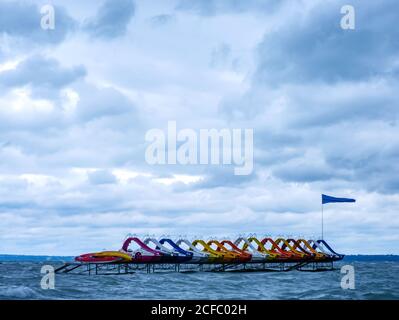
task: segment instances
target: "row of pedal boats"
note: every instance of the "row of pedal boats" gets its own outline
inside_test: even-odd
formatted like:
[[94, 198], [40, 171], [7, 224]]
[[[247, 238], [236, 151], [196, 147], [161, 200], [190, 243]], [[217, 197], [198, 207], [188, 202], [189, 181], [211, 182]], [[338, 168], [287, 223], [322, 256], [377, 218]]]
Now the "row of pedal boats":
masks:
[[204, 241], [200, 239], [192, 241], [185, 239], [174, 240], [167, 238], [158, 239], [149, 237], [142, 240], [137, 237], [128, 237], [124, 242], [121, 249], [116, 251], [105, 251], [83, 254], [75, 258], [75, 261], [82, 263], [194, 263], [198, 264], [215, 263], [254, 263], [277, 262], [292, 262], [311, 261], [326, 262], [335, 261], [343, 259], [344, 255], [336, 253], [325, 240], [287, 239], [280, 238], [276, 239], [268, 238], [260, 239], [253, 237], [248, 238], [240, 237], [234, 241], [228, 240], [219, 241], [215, 240]]

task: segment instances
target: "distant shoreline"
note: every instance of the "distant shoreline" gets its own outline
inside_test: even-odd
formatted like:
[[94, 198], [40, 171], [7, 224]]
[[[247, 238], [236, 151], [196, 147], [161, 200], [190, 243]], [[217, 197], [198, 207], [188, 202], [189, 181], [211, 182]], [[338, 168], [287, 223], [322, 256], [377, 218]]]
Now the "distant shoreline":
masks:
[[51, 261], [55, 262], [66, 261], [64, 262], [72, 261], [74, 260], [74, 256], [58, 256], [36, 255], [20, 255], [4, 254], [0, 254], [0, 262], [18, 262], [22, 261], [23, 262], [36, 262]]

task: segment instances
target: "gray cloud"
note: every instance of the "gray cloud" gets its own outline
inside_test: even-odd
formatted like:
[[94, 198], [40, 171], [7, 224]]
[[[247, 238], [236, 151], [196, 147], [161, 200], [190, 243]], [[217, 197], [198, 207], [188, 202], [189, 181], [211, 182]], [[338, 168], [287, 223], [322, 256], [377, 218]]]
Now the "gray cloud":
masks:
[[76, 23], [74, 19], [70, 17], [64, 8], [55, 5], [56, 22], [56, 26], [54, 30], [43, 30], [40, 25], [42, 17], [39, 6], [25, 1], [9, 1], [7, 0], [0, 3], [0, 34], [4, 34], [19, 39], [23, 39], [24, 43], [29, 43], [30, 45], [55, 44], [62, 42], [70, 31], [71, 32], [76, 27]]
[[111, 184], [116, 182], [117, 181], [115, 176], [108, 170], [96, 170], [96, 171], [88, 173], [88, 178], [90, 182], [91, 183], [95, 185], [104, 184]]
[[131, 20], [135, 13], [135, 6], [133, 0], [106, 0], [101, 6], [98, 11], [96, 16], [88, 21], [85, 26], [85, 28], [93, 37], [97, 38], [101, 38], [108, 39], [118, 37], [126, 34], [127, 26]]
[[312, 163], [308, 164], [295, 163], [297, 164], [285, 165], [280, 169], [278, 168], [273, 171], [274, 175], [284, 181], [306, 182], [324, 181], [340, 177], [335, 171], [328, 167], [323, 168], [317, 167]]
[[[286, 182], [328, 184], [338, 183], [363, 190], [384, 193], [396, 193], [398, 185], [387, 172], [396, 173], [397, 154], [390, 151], [398, 147], [398, 140], [393, 138], [397, 130], [399, 96], [397, 92], [397, 57], [399, 52], [398, 29], [389, 26], [399, 18], [396, 1], [374, 3], [355, 2], [356, 30], [341, 30], [340, 25], [342, 2], [331, 3], [319, 2], [305, 14], [296, 14], [284, 24], [265, 34], [257, 49], [257, 64], [251, 82], [251, 86], [244, 94], [224, 98], [219, 107], [220, 114], [231, 122], [250, 124], [257, 128], [255, 162], [270, 169], [272, 175]], [[312, 157], [307, 156], [311, 150]]]
[[180, 0], [176, 7], [177, 10], [193, 12], [194, 13], [206, 16], [211, 16], [220, 14], [233, 13], [237, 13], [237, 14], [250, 11], [256, 12], [271, 13], [281, 4], [282, 0], [249, 0], [245, 1], [235, 0]]
[[231, 56], [232, 51], [231, 47], [227, 44], [226, 43], [222, 43], [213, 49], [211, 54], [211, 58], [210, 65], [213, 67], [221, 67], [226, 66], [228, 61]]
[[39, 55], [35, 55], [28, 58], [22, 62], [14, 69], [3, 72], [0, 81], [0, 85], [7, 87], [17, 87], [29, 85], [36, 89], [45, 89], [52, 90], [62, 88], [69, 84], [86, 75], [86, 71], [83, 66], [79, 66], [71, 68], [65, 68], [61, 66], [57, 60]]
[[356, 30], [343, 30], [340, 26], [341, 15], [340, 8], [345, 5], [346, 1], [330, 2], [321, 2], [310, 10], [305, 17], [298, 15], [285, 23], [283, 27], [265, 35], [258, 49], [259, 62], [254, 80], [255, 83], [265, 83], [272, 86], [287, 83], [300, 83], [304, 81], [316, 82], [321, 81], [330, 82], [360, 80], [383, 76], [397, 76], [396, 58], [399, 52], [399, 29], [388, 26], [399, 20], [399, 6], [397, 1], [391, 0], [382, 2], [373, 2], [355, 1], [351, 3], [356, 9]]
[[[79, 87], [81, 93], [80, 100], [76, 110], [76, 116], [83, 121], [89, 121], [98, 118], [110, 117], [116, 119], [120, 115], [125, 115], [130, 112], [131, 117], [125, 119], [131, 123], [129, 124], [135, 123], [137, 119], [136, 108], [128, 98], [118, 91], [112, 88], [98, 88], [94, 86], [86, 84], [84, 84]], [[119, 120], [123, 123], [123, 118]], [[121, 123], [116, 124], [121, 126]]]
[[242, 188], [252, 182], [257, 178], [257, 174], [253, 174], [246, 176], [238, 176], [234, 175], [234, 170], [231, 166], [224, 168], [216, 168], [212, 170], [206, 169], [205, 178], [189, 187], [189, 189], [211, 189], [220, 187], [229, 188]]
[[159, 15], [153, 16], [150, 20], [152, 25], [155, 26], [162, 26], [172, 22], [176, 20], [176, 19], [175, 15], [171, 14], [161, 14]]

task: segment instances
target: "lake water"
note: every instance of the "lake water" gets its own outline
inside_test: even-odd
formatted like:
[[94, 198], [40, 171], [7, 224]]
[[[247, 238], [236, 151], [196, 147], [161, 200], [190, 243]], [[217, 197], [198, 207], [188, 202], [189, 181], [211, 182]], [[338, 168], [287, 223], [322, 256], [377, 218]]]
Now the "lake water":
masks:
[[[55, 278], [55, 290], [45, 290], [40, 287], [41, 275], [40, 270], [45, 263], [59, 267], [60, 263], [45, 261], [26, 262], [22, 261], [4, 261], [0, 263], [0, 299], [257, 299], [399, 299], [399, 261], [358, 261], [352, 259], [334, 264], [338, 270], [323, 272], [303, 272], [299, 271], [281, 272], [229, 272], [155, 273], [147, 274], [142, 272], [125, 275], [85, 275], [57, 274]], [[355, 266], [355, 290], [343, 290], [340, 284], [342, 276], [339, 268], [346, 263]]]

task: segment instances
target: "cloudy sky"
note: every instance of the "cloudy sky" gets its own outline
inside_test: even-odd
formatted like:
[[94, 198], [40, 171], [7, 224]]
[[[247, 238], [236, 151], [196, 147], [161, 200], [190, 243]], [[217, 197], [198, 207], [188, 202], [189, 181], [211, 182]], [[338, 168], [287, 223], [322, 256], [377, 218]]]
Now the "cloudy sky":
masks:
[[[372, 1], [340, 0], [180, 0], [104, 0], [48, 0], [55, 8], [55, 30], [43, 30], [40, 26], [42, 0], [22, 1], [0, 0], [0, 253], [73, 255], [105, 248], [118, 249], [127, 233], [216, 237], [244, 234], [320, 237], [321, 193], [356, 198], [355, 204], [329, 204], [325, 206], [325, 238], [341, 253], [399, 253], [399, 27], [399, 3], [395, 0]], [[152, 128], [165, 129], [169, 120], [176, 121], [178, 129], [254, 128], [254, 172], [248, 176], [234, 176], [232, 166], [200, 165], [148, 165], [145, 160], [145, 133]], [[341, 6], [352, 3], [356, 11], [355, 31], [340, 28]]]

